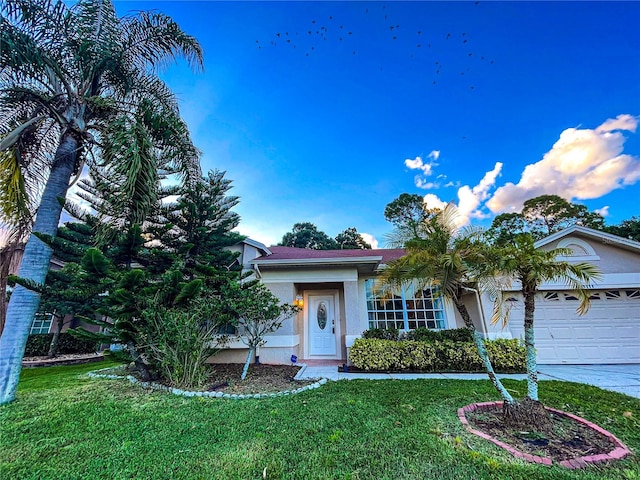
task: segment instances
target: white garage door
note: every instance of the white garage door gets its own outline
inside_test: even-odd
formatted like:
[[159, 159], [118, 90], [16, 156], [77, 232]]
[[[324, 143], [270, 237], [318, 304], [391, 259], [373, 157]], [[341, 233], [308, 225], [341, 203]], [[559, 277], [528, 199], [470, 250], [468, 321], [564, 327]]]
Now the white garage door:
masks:
[[[575, 313], [579, 302], [574, 293], [569, 291], [544, 292], [536, 296], [535, 322], [534, 326], [539, 364], [640, 363], [640, 289], [625, 289], [623, 290], [595, 290], [590, 293], [591, 307], [586, 315], [580, 316]], [[514, 307], [511, 313], [510, 328], [514, 338], [524, 338], [523, 321], [523, 304], [521, 294], [509, 295]]]

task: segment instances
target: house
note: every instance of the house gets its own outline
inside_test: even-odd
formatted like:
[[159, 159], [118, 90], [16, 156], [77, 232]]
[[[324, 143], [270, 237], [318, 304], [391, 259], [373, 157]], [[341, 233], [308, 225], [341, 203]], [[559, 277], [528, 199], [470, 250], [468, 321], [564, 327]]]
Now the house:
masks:
[[[403, 255], [401, 249], [347, 250], [312, 250], [278, 246], [268, 247], [248, 239], [234, 248], [242, 253], [241, 260], [245, 269], [253, 272], [283, 303], [299, 303], [303, 309], [297, 316], [286, 321], [278, 331], [268, 336], [266, 343], [258, 352], [262, 363], [289, 363], [292, 354], [303, 360], [329, 360], [347, 362], [349, 349], [362, 332], [370, 328], [397, 328], [403, 330], [425, 327], [432, 329], [447, 329], [464, 327], [464, 323], [452, 303], [439, 297], [433, 298], [430, 291], [420, 291], [410, 287], [396, 293], [391, 301], [379, 301], [375, 288], [378, 273], [384, 264]], [[574, 252], [567, 261], [592, 261], [603, 273], [603, 280], [590, 289], [591, 309], [584, 317], [576, 315], [577, 298], [561, 284], [543, 284], [536, 306], [536, 334], [539, 363], [640, 363], [640, 243], [584, 227], [574, 226], [537, 242], [537, 248], [549, 249], [566, 246]], [[463, 299], [478, 329], [489, 338], [523, 338], [522, 297], [516, 290], [503, 292], [513, 304], [511, 320], [506, 329], [489, 323], [494, 302], [487, 293], [470, 290]], [[217, 362], [243, 362], [246, 356], [246, 346], [237, 340], [213, 359]]]

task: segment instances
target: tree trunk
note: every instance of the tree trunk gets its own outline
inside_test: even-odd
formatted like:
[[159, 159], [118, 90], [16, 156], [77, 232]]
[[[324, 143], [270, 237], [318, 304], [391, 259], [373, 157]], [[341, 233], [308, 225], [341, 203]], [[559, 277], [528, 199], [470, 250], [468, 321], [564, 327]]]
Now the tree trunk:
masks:
[[[13, 290], [7, 311], [7, 316], [3, 333], [0, 339], [0, 404], [5, 404], [14, 400], [20, 375], [22, 358], [32, 322], [39, 305], [40, 295], [19, 285]], [[54, 161], [45, 187], [32, 231], [55, 236], [62, 211], [62, 205], [58, 198], [65, 198], [71, 176], [73, 172], [79, 142], [75, 137], [68, 133], [63, 136], [55, 154]], [[40, 283], [44, 283], [49, 267], [52, 250], [32, 233], [27, 243], [18, 276]]]
[[526, 431], [545, 432], [550, 432], [553, 427], [550, 415], [541, 402], [525, 397], [522, 401], [518, 402], [510, 403], [505, 402], [503, 406], [503, 417], [505, 425], [511, 427]]
[[513, 404], [516, 402], [497, 377], [494, 370], [485, 345], [483, 336], [476, 330], [466, 307], [459, 298], [452, 298], [453, 301], [467, 328], [473, 332], [474, 343], [486, 370], [489, 378], [494, 386], [501, 396], [506, 404]]
[[54, 315], [55, 320], [56, 324], [55, 330], [52, 338], [47, 356], [48, 358], [52, 358], [56, 357], [57, 353], [59, 340], [61, 331], [64, 323], [64, 316]]
[[535, 346], [534, 323], [535, 297], [535, 290], [525, 290], [523, 287], [524, 307], [524, 330], [525, 336], [526, 358], [527, 380], [528, 397], [534, 401], [538, 401], [537, 356]]
[[538, 399], [538, 384], [534, 329], [535, 294], [536, 288], [530, 288], [523, 284], [522, 292], [524, 299], [524, 322], [527, 377], [527, 396], [520, 402], [514, 405], [504, 405], [503, 411], [505, 424], [527, 431], [546, 432], [550, 431], [553, 427], [549, 413]]
[[[0, 301], [0, 337], [4, 329], [8, 304], [6, 300], [6, 295], [8, 279], [9, 275], [18, 271], [22, 257], [24, 243], [16, 239], [3, 247], [0, 251], [0, 296], [2, 297]], [[18, 238], [21, 238], [18, 234]]]
[[149, 370], [148, 365], [143, 361], [136, 348], [132, 341], [127, 343], [127, 347], [131, 356], [133, 360], [141, 380], [147, 382], [151, 380], [151, 374]]
[[244, 380], [246, 378], [251, 361], [251, 359], [254, 353], [255, 349], [255, 347], [249, 347], [249, 351], [247, 357], [247, 359], [244, 366], [241, 377], [241, 380]]

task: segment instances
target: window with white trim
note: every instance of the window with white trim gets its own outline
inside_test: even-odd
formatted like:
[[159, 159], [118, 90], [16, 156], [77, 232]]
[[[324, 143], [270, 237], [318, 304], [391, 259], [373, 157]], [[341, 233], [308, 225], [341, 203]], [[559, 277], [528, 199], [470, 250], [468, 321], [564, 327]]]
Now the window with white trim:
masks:
[[369, 328], [379, 328], [383, 329], [394, 328], [401, 330], [411, 330], [422, 327], [437, 330], [446, 328], [446, 320], [442, 298], [433, 295], [434, 289], [420, 289], [413, 285], [405, 286], [401, 290], [382, 298], [379, 288], [379, 282], [375, 279], [366, 279], [365, 284]]
[[31, 324], [30, 334], [49, 334], [53, 321], [53, 314], [45, 313], [37, 313], [34, 318], [32, 325]]

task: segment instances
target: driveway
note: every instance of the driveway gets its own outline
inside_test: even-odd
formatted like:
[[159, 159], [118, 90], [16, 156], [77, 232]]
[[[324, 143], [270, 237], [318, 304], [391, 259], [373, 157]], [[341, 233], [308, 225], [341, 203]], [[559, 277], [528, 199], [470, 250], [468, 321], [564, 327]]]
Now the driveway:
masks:
[[618, 364], [614, 365], [538, 365], [539, 379], [543, 380], [547, 379], [568, 381], [593, 385], [608, 390], [619, 392], [633, 397], [640, 398], [640, 364]]

